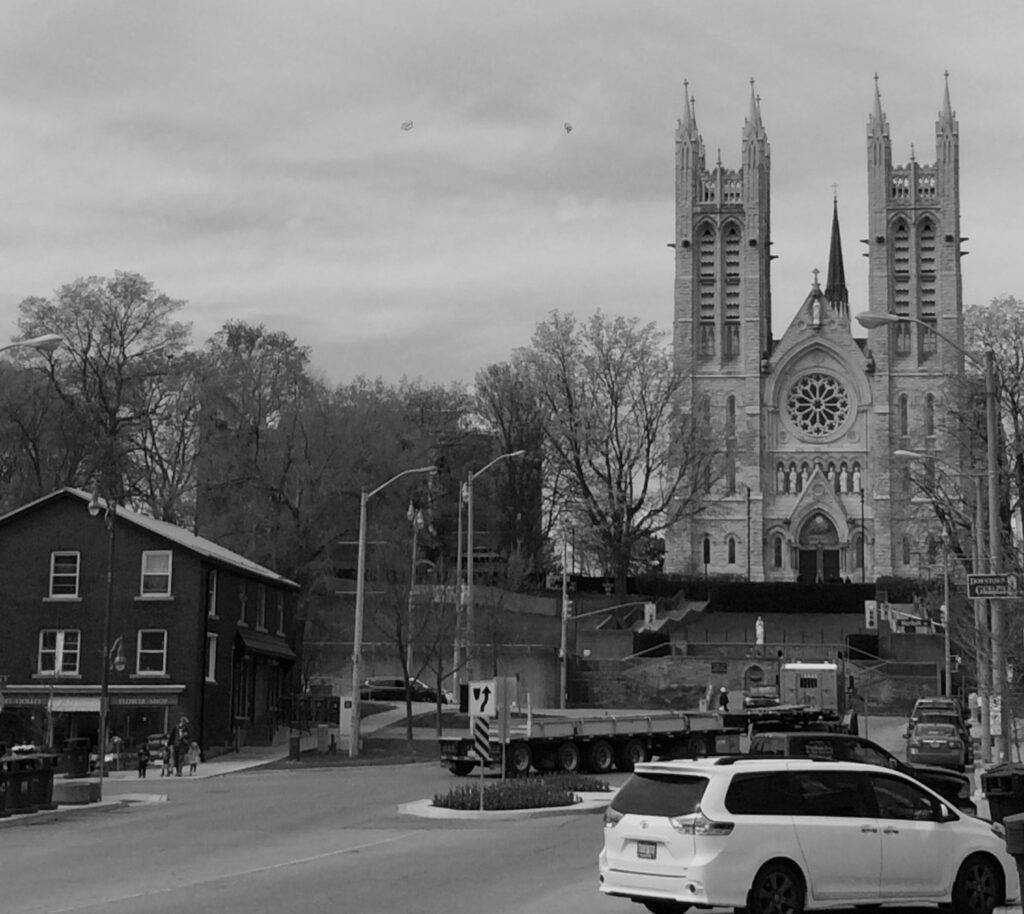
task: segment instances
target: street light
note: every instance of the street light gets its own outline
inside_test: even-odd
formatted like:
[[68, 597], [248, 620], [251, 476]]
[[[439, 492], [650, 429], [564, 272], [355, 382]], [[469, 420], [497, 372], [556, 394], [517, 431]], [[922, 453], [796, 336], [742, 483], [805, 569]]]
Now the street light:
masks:
[[[991, 724], [989, 699], [992, 691], [993, 674], [990, 668], [988, 652], [991, 648], [988, 632], [989, 628], [983, 600], [977, 599], [974, 606], [976, 640], [977, 681], [980, 700], [981, 745], [982, 761], [992, 762]], [[972, 571], [980, 572], [985, 555], [983, 510], [981, 492], [981, 479], [987, 475], [987, 471], [976, 473], [967, 472], [934, 455], [899, 449], [892, 452], [895, 458], [937, 462], [957, 475], [967, 475], [973, 478], [975, 486], [974, 551]], [[947, 615], [949, 603], [947, 594]]]
[[419, 530], [423, 528], [424, 522], [422, 510], [417, 508], [410, 502], [407, 517], [410, 521], [412, 526], [412, 554], [410, 583], [408, 601], [407, 622], [408, 628], [406, 650], [406, 665], [407, 675], [411, 675], [413, 660], [413, 641], [412, 637], [414, 618], [414, 597], [417, 562], [417, 543]]
[[0, 352], [12, 349], [21, 348], [33, 348], [45, 352], [51, 352], [58, 348], [64, 341], [63, 337], [58, 334], [45, 334], [40, 336], [9, 343], [0, 347]]
[[108, 528], [107, 566], [103, 629], [100, 693], [98, 744], [97, 750], [99, 779], [98, 795], [101, 801], [106, 767], [105, 762], [109, 707], [109, 672], [112, 664], [111, 625], [113, 594], [113, 576], [117, 504], [109, 499], [101, 500], [98, 494], [94, 493], [88, 505], [89, 514], [94, 517], [104, 514], [104, 520]]
[[949, 580], [948, 555], [949, 539], [948, 531], [944, 528], [942, 532], [943, 554], [943, 576], [944, 600], [941, 613], [944, 633], [944, 644], [945, 694], [947, 698], [952, 697], [952, 680], [949, 619], [950, 611]]
[[526, 451], [521, 449], [500, 455], [476, 472], [469, 471], [467, 481], [467, 599], [466, 622], [466, 649], [465, 654], [467, 673], [467, 681], [471, 680], [473, 675], [474, 601], [474, 517], [473, 484], [474, 480], [500, 461], [524, 455]]
[[[982, 358], [971, 352], [927, 322], [916, 318], [888, 313], [863, 312], [855, 316], [857, 321], [868, 330], [905, 322], [918, 324], [942, 339], [976, 366], [983, 369], [985, 378], [989, 529], [991, 573], [997, 574], [1002, 571], [1002, 542], [999, 519], [998, 434], [998, 405], [995, 371], [995, 356], [991, 347], [986, 348]], [[991, 602], [992, 695], [998, 699], [1001, 713], [1001, 725], [997, 740], [1001, 759], [1008, 762], [1010, 745], [1008, 724], [1010, 712], [1007, 670], [1004, 654], [1004, 629], [1003, 608], [1000, 600], [994, 598]]]
[[356, 595], [352, 663], [352, 700], [349, 752], [349, 757], [357, 757], [359, 753], [361, 732], [360, 721], [360, 689], [365, 590], [365, 568], [367, 505], [369, 499], [398, 480], [406, 476], [416, 474], [435, 474], [438, 470], [433, 466], [407, 469], [397, 474], [373, 490], [367, 491], [365, 487], [361, 490], [357, 569]]

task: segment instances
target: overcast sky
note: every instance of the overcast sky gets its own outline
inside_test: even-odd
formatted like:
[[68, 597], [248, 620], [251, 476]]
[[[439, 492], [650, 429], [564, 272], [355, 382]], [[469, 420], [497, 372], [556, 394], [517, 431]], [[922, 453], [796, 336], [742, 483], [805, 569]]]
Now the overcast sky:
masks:
[[4, 0], [0, 13], [0, 342], [14, 334], [18, 302], [84, 276], [134, 270], [182, 300], [198, 346], [230, 318], [285, 331], [310, 348], [314, 366], [333, 382], [366, 375], [469, 382], [484, 365], [506, 359], [551, 310], [632, 315], [670, 329], [673, 302], [674, 131], [688, 79], [709, 158], [736, 169], [753, 76], [772, 150], [773, 330], [780, 337], [809, 289], [813, 268], [826, 268], [833, 187], [837, 189], [852, 311], [865, 309], [866, 267], [858, 240], [866, 235], [866, 127], [877, 71], [897, 164], [935, 161], [934, 133], [946, 69], [960, 134], [965, 305], [1024, 290], [1020, 274], [1024, 113], [1020, 56], [1024, 2], [755, 0], [653, 2], [441, 0], [71, 2]]

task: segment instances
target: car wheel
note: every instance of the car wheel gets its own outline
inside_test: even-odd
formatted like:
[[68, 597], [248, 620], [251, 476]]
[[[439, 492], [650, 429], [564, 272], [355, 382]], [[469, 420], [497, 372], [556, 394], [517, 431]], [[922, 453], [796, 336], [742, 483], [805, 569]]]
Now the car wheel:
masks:
[[565, 741], [557, 748], [557, 758], [559, 770], [564, 772], [573, 773], [579, 771], [581, 761], [579, 747], [573, 742], [569, 741]]
[[474, 763], [466, 761], [454, 761], [449, 764], [449, 770], [454, 774], [458, 776], [466, 776], [470, 774], [475, 766]]
[[532, 756], [529, 744], [525, 742], [520, 741], [511, 743], [506, 752], [506, 774], [511, 777], [523, 777], [529, 774], [532, 764]]
[[623, 743], [617, 744], [614, 749], [615, 766], [620, 772], [632, 772], [637, 763], [645, 761], [647, 753], [644, 742], [638, 738], [632, 738]]
[[960, 914], [990, 914], [996, 906], [1002, 903], [1004, 894], [1000, 872], [996, 864], [990, 859], [980, 855], [970, 856], [961, 866], [954, 882], [951, 899], [953, 910]]
[[604, 739], [598, 739], [589, 745], [587, 752], [587, 770], [592, 773], [599, 774], [605, 774], [612, 770], [614, 763], [614, 754], [611, 743]]
[[805, 895], [801, 880], [792, 867], [784, 863], [768, 863], [759, 870], [748, 893], [747, 904], [748, 914], [800, 914], [804, 911]]

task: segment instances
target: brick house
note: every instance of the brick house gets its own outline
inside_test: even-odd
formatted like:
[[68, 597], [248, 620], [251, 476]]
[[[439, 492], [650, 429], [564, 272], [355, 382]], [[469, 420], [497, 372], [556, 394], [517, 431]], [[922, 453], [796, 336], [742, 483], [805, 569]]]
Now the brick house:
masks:
[[[0, 720], [0, 743], [27, 740], [61, 746], [63, 738], [86, 737], [97, 742], [103, 664], [108, 663], [109, 734], [129, 750], [151, 734], [168, 732], [184, 714], [190, 719], [192, 733], [207, 753], [240, 742], [269, 742], [281, 724], [297, 666], [293, 632], [296, 583], [187, 530], [119, 507], [112, 525], [105, 509], [81, 489], [64, 488], [0, 517], [0, 675], [6, 676]], [[109, 650], [104, 658], [104, 625], [109, 592], [110, 615]]]

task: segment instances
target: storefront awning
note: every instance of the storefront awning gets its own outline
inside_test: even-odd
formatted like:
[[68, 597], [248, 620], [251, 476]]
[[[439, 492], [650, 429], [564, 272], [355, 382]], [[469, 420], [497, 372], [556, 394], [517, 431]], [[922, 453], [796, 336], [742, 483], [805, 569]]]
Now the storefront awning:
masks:
[[238, 633], [247, 650], [252, 652], [293, 661], [297, 659], [295, 654], [283, 638], [264, 633], [240, 630]]

